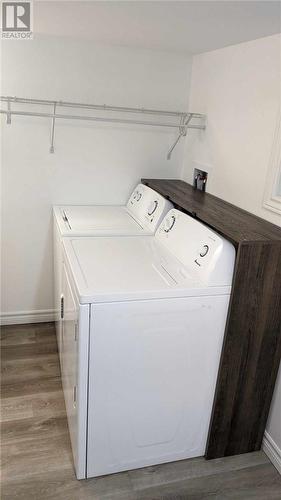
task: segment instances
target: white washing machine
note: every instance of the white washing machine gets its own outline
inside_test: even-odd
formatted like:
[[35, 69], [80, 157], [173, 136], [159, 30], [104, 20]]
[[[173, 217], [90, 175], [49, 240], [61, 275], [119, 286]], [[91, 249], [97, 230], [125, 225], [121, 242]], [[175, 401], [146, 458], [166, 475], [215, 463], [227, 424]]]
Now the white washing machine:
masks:
[[84, 236], [114, 236], [118, 235], [123, 236], [128, 235], [132, 236], [141, 235], [152, 235], [155, 231], [168, 211], [172, 208], [172, 204], [158, 193], [143, 184], [139, 184], [134, 190], [125, 206], [56, 206], [53, 208], [54, 222], [54, 289], [57, 337], [59, 354], [61, 343], [61, 311], [63, 300], [61, 290], [62, 256], [62, 249], [61, 245], [63, 237]]
[[172, 209], [165, 218], [154, 236], [83, 238], [68, 238], [63, 240], [64, 254], [63, 277], [64, 310], [62, 344], [62, 378], [76, 473], [78, 478], [93, 477], [146, 466], [204, 455], [228, 308], [235, 257], [233, 245], [202, 224], [176, 209]]

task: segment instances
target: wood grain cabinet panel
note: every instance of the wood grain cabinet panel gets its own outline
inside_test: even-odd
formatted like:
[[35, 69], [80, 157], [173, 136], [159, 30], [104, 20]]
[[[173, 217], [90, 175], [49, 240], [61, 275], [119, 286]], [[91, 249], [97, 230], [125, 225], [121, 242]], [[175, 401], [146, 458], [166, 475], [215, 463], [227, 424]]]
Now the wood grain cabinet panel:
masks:
[[209, 459], [259, 450], [261, 446], [281, 356], [281, 229], [274, 225], [212, 195], [195, 190], [191, 185], [179, 180], [143, 179], [142, 182], [154, 189], [170, 200], [175, 206], [203, 222], [232, 242], [237, 252], [231, 297], [221, 357], [205, 456]]

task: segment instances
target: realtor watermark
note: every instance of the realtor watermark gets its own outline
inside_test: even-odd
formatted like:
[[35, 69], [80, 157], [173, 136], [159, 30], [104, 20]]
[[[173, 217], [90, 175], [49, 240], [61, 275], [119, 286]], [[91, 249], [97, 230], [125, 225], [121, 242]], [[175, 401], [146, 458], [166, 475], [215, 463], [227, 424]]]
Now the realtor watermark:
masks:
[[1, 1], [1, 39], [24, 40], [28, 40], [33, 38], [33, 5], [32, 1], [16, 1]]

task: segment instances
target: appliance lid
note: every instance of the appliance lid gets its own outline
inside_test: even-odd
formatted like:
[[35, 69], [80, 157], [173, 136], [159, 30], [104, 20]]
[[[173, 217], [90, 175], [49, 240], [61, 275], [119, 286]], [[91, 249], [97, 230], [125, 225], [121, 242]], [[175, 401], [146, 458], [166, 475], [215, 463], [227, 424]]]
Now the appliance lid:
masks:
[[126, 206], [99, 205], [65, 206], [55, 206], [53, 209], [56, 221], [62, 236], [77, 236], [138, 235], [153, 234], [168, 211], [172, 208], [172, 204], [162, 196], [146, 186], [139, 184], [132, 194]]
[[195, 296], [209, 294], [230, 293], [230, 287], [219, 288], [211, 290], [199, 279], [191, 273], [158, 242], [154, 236], [144, 236], [131, 238], [126, 237], [78, 238], [70, 238], [63, 240], [66, 258], [73, 275], [81, 303], [102, 302], [121, 300], [131, 300], [149, 298], [156, 298], [191, 295]]
[[143, 234], [144, 230], [143, 226], [138, 219], [131, 214], [124, 206], [113, 206], [106, 205], [102, 206], [60, 206], [53, 209], [62, 234], [69, 235], [102, 234]]

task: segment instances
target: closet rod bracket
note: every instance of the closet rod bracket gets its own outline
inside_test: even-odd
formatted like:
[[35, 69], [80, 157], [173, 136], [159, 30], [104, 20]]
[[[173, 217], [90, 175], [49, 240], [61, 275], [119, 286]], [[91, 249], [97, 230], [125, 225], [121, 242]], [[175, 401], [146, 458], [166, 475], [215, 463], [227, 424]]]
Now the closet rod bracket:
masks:
[[180, 120], [179, 131], [179, 133], [175, 141], [171, 147], [170, 148], [167, 154], [167, 160], [171, 160], [172, 153], [177, 145], [181, 138], [186, 136], [187, 135], [188, 125], [190, 121], [191, 121], [193, 117], [193, 113], [188, 113], [190, 114], [185, 113], [187, 114], [183, 114]]
[[53, 108], [53, 112], [51, 128], [51, 140], [50, 149], [49, 151], [52, 155], [54, 152], [54, 144], [55, 128], [56, 110], [57, 103], [55, 102], [54, 101]]
[[7, 112], [6, 121], [7, 125], [11, 125], [11, 101], [9, 98], [7, 101]]

